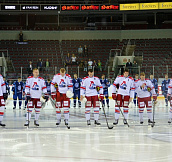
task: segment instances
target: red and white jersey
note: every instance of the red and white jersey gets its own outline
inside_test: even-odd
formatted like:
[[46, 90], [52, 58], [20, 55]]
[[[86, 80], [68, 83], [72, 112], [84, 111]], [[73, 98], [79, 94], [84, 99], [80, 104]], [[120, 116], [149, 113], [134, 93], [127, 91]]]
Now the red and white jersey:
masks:
[[171, 78], [168, 88], [168, 94], [171, 95], [172, 95], [172, 80]]
[[90, 96], [97, 96], [98, 94], [97, 89], [95, 88], [99, 87], [100, 88], [99, 93], [99, 94], [103, 94], [103, 88], [100, 82], [100, 79], [99, 78], [94, 76], [92, 77], [86, 76], [88, 77], [83, 78], [82, 83], [80, 89], [80, 93], [81, 95]]
[[28, 77], [26, 82], [25, 91], [26, 95], [28, 93], [30, 93], [32, 99], [33, 98], [41, 98], [42, 94], [43, 93], [47, 93], [47, 90], [44, 79], [40, 77], [34, 78], [33, 76], [29, 76], [31, 77]]
[[53, 79], [51, 83], [51, 92], [56, 92], [55, 84], [59, 85], [58, 86], [58, 91], [63, 94], [65, 94], [69, 89], [72, 93], [73, 91], [73, 85], [71, 77], [69, 74], [65, 74], [64, 76], [60, 76], [62, 75], [59, 73], [55, 75], [54, 75]]
[[6, 86], [4, 81], [2, 75], [0, 75], [0, 96], [3, 96], [3, 93], [6, 93]]
[[132, 77], [128, 76], [129, 77], [123, 77], [125, 76], [121, 75], [117, 77], [114, 82], [112, 88], [112, 93], [116, 93], [116, 86], [118, 83], [119, 87], [117, 94], [120, 94], [124, 96], [131, 96], [129, 97], [134, 98], [134, 92], [135, 88], [134, 85], [134, 81]]
[[[156, 95], [155, 89], [152, 83], [149, 79], [144, 79], [146, 80], [142, 81], [139, 79], [135, 81], [135, 90], [137, 94], [137, 96], [140, 98], [144, 98], [152, 96], [151, 95], [152, 93], [153, 96], [157, 96]], [[146, 89], [149, 87], [151, 88], [151, 91], [150, 92]], [[140, 87], [144, 84], [145, 84], [145, 87], [143, 88]]]

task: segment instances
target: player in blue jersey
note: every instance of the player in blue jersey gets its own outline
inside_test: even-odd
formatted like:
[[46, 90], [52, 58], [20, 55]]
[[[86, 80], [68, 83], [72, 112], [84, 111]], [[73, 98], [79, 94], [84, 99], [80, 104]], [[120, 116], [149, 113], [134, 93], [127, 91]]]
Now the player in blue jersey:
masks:
[[48, 78], [46, 82], [45, 82], [47, 89], [48, 96], [49, 95], [51, 95], [51, 82], [49, 78]]
[[21, 77], [18, 77], [18, 81], [15, 81], [13, 84], [12, 90], [13, 92], [13, 101], [14, 105], [13, 109], [16, 109], [17, 97], [19, 100], [19, 109], [21, 109], [22, 101], [22, 94], [24, 85], [22, 81], [21, 82]]
[[169, 78], [168, 80], [168, 76], [169, 75], [165, 74], [165, 80], [162, 81], [162, 87], [161, 85], [162, 94], [164, 95], [165, 99], [166, 106], [168, 106], [168, 101], [167, 97], [168, 91], [168, 87], [170, 80]]
[[79, 108], [81, 108], [80, 93], [80, 88], [82, 80], [79, 78], [78, 78], [77, 74], [74, 74], [74, 79], [72, 81], [73, 85], [73, 89], [74, 97], [73, 95], [74, 103], [74, 108], [76, 108], [76, 99], [78, 96], [78, 100]]
[[158, 97], [158, 82], [157, 81], [151, 73], [150, 78], [150, 80], [154, 86], [155, 90], [155, 91]]
[[[102, 74], [100, 81], [100, 82], [103, 87], [103, 93], [106, 99], [107, 106], [109, 109], [109, 98], [108, 91], [108, 87], [110, 87], [110, 83], [109, 83], [108, 79], [106, 79], [104, 74]], [[103, 99], [102, 103], [105, 107], [105, 102]]]

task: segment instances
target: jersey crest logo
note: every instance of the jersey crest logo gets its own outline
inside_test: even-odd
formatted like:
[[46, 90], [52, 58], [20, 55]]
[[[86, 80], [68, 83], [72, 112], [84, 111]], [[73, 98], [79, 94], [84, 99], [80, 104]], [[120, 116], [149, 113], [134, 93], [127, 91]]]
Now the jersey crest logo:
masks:
[[75, 83], [75, 88], [79, 88], [79, 83]]
[[37, 82], [34, 82], [33, 87], [32, 85], [32, 90], [39, 90], [39, 85], [38, 87]]
[[64, 79], [61, 79], [60, 84], [59, 82], [59, 87], [66, 87], [66, 83], [65, 83]]
[[127, 87], [126, 81], [123, 81], [120, 86], [120, 88], [126, 90], [126, 86]]
[[93, 82], [95, 81], [90, 81], [90, 84], [89, 89], [95, 89], [96, 87], [95, 83]]

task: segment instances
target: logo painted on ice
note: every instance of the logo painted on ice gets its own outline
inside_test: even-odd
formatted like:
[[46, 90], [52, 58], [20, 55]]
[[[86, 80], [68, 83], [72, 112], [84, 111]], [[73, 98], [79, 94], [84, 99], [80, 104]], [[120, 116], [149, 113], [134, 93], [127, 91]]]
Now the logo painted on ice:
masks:
[[89, 89], [95, 89], [96, 88], [96, 84], [95, 86], [94, 81], [90, 81], [90, 84]]
[[127, 87], [126, 81], [123, 81], [120, 86], [120, 88], [126, 90], [126, 86]]
[[39, 85], [38, 87], [37, 82], [34, 82], [33, 87], [32, 85], [32, 90], [39, 90]]
[[59, 82], [59, 87], [66, 87], [66, 83], [65, 83], [64, 79], [61, 79], [60, 84]]

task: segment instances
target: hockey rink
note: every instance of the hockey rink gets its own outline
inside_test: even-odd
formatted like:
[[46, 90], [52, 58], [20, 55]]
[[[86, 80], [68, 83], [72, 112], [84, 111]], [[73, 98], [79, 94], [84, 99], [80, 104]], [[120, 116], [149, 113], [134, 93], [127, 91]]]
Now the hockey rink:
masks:
[[[70, 118], [69, 124], [71, 128], [67, 129], [63, 121], [59, 127], [55, 125], [56, 121], [55, 110], [49, 102], [41, 112], [39, 122], [40, 125], [38, 129], [33, 125], [34, 117], [34, 113], [32, 116], [30, 126], [29, 128], [24, 127], [26, 110], [19, 110], [17, 105], [17, 109], [13, 111], [13, 101], [9, 99], [6, 109], [3, 122], [6, 124], [6, 128], [0, 128], [0, 162], [43, 162], [72, 161], [86, 161], [90, 162], [103, 161], [109, 161], [132, 162], [136, 161], [147, 162], [172, 162], [172, 125], [167, 124], [168, 118], [169, 106], [168, 108], [164, 106], [164, 102], [161, 98], [156, 106], [155, 111], [156, 111], [155, 118], [156, 123], [153, 128], [147, 125], [147, 115], [145, 110], [144, 119], [144, 125], [139, 125], [138, 109], [134, 107], [129, 109], [129, 123], [130, 127], [124, 126], [123, 123], [122, 116], [120, 116], [119, 125], [114, 127], [113, 129], [108, 129], [106, 125], [105, 118], [102, 109], [100, 112], [100, 118], [101, 126], [95, 126], [93, 122], [93, 114], [92, 117], [92, 125], [87, 127], [84, 112], [84, 106], [82, 102], [82, 109], [76, 108], [77, 109], [72, 108], [72, 103], [71, 101]], [[114, 101], [110, 99], [110, 110], [106, 108], [109, 124], [111, 127], [114, 120]]]

